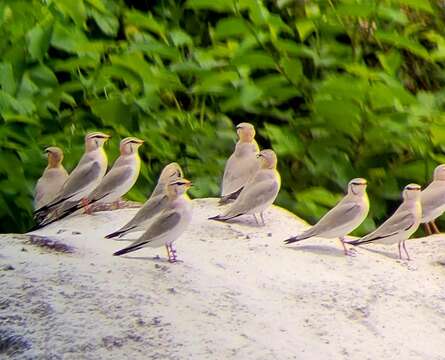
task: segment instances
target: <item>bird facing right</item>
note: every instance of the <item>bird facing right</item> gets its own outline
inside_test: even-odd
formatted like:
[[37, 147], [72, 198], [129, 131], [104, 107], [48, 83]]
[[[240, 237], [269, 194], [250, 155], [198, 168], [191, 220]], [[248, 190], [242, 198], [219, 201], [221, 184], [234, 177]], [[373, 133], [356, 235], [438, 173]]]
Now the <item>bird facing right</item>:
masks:
[[183, 177], [183, 173], [181, 167], [175, 162], [165, 166], [161, 173], [157, 184], [150, 197], [149, 198], [130, 221], [119, 229], [105, 236], [105, 238], [110, 238], [121, 237], [134, 232], [146, 230], [151, 221], [164, 210], [164, 209], [168, 204], [168, 197], [166, 193], [166, 185], [171, 182], [179, 179]]
[[104, 143], [111, 137], [109, 135], [99, 132], [88, 133], [85, 137], [85, 152], [75, 169], [70, 174], [55, 198], [48, 204], [36, 209], [35, 214], [36, 218], [41, 221], [44, 220], [50, 211], [67, 201], [77, 201], [89, 195], [97, 186], [100, 183], [106, 172], [108, 163], [106, 154], [103, 148]]
[[278, 194], [281, 184], [281, 178], [276, 168], [277, 164], [277, 158], [275, 152], [270, 149], [264, 149], [257, 156], [260, 161], [260, 167], [245, 185], [237, 198], [229, 208], [221, 214], [210, 218], [210, 220], [225, 221], [235, 218], [239, 216], [248, 214], [253, 215], [257, 223], [259, 224], [256, 214], [260, 215], [263, 226], [265, 223], [263, 213], [275, 200]]
[[284, 242], [289, 244], [313, 237], [338, 238], [342, 244], [345, 255], [353, 255], [346, 247], [344, 242], [344, 238], [364, 221], [369, 211], [369, 200], [366, 192], [367, 182], [364, 178], [355, 178], [350, 181], [348, 185], [348, 191], [345, 197], [333, 208], [329, 211], [313, 226], [299, 235], [291, 237]]
[[253, 125], [249, 123], [241, 123], [236, 126], [237, 133], [239, 140], [236, 145], [234, 151], [227, 161], [225, 167], [222, 183], [220, 204], [224, 204], [231, 200], [235, 200], [239, 195], [245, 185], [251, 177], [258, 169], [258, 163], [254, 160], [259, 151], [259, 147], [255, 140], [255, 129]]
[[63, 158], [63, 151], [57, 147], [49, 147], [45, 149], [48, 159], [48, 164], [42, 175], [37, 182], [35, 189], [34, 204], [34, 208], [38, 209], [46, 205], [54, 199], [62, 187], [68, 176], [68, 174], [62, 164]]
[[189, 180], [183, 179], [177, 179], [168, 184], [165, 191], [168, 197], [168, 204], [162, 212], [153, 221], [142, 236], [127, 247], [116, 252], [112, 255], [119, 256], [134, 251], [138, 250], [144, 247], [159, 247], [165, 245], [167, 252], [169, 262], [177, 262], [176, 251], [172, 245], [183, 233], [191, 222], [192, 216], [192, 205], [190, 200], [186, 193], [192, 184]]
[[402, 260], [401, 246], [403, 248], [409, 261], [410, 258], [406, 248], [405, 241], [418, 229], [422, 216], [421, 199], [421, 187], [416, 184], [408, 184], [403, 191], [403, 202], [390, 218], [389, 218], [375, 230], [369, 234], [357, 240], [348, 243], [352, 245], [359, 245], [374, 242], [388, 245], [398, 243], [399, 257]]
[[433, 175], [433, 180], [421, 193], [422, 217], [421, 223], [424, 224], [427, 235], [430, 235], [432, 232], [437, 233], [441, 233], [434, 222], [434, 220], [445, 212], [445, 164], [441, 164], [435, 168]]

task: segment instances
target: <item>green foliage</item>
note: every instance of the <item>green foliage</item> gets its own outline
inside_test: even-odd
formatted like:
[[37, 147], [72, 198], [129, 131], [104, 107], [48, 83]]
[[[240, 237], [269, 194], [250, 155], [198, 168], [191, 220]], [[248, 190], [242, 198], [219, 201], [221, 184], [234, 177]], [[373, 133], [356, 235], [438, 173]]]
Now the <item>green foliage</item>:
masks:
[[66, 168], [71, 170], [83, 152], [83, 136], [86, 131], [99, 129], [114, 135], [106, 149], [111, 162], [116, 158], [118, 139], [131, 134], [148, 141], [141, 150], [144, 163], [139, 181], [128, 197], [142, 201], [150, 191], [162, 166], [176, 159], [196, 185], [192, 196], [217, 196], [225, 159], [232, 150], [235, 138], [233, 123], [249, 121], [257, 125], [260, 145], [275, 148], [284, 184], [277, 203], [314, 222], [339, 198], [350, 178], [360, 176], [368, 178], [371, 203], [370, 218], [358, 232], [369, 230], [387, 214], [399, 200], [401, 188], [409, 181], [427, 182], [435, 165], [445, 159], [442, 153], [445, 136], [444, 94], [445, 66], [444, 5], [442, 1], [414, 0], [334, 0], [330, 1], [264, 0], [201, 0], [144, 2], [125, 0], [4, 0], [0, 5], [0, 150], [0, 225], [2, 231], [23, 231], [31, 225], [33, 187], [46, 163], [40, 154], [45, 146], [57, 145], [65, 149]]

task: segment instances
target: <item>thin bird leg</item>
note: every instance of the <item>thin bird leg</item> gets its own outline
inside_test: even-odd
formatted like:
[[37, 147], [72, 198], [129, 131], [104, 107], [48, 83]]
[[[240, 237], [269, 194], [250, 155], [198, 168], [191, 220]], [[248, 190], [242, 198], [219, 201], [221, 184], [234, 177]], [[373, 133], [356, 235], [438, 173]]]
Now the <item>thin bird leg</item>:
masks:
[[256, 214], [253, 214], [254, 217], [257, 225], [261, 225], [260, 224], [257, 218]]
[[342, 245], [344, 252], [345, 255], [348, 256], [354, 256], [356, 255], [356, 251], [348, 250], [346, 246], [344, 241], [344, 237], [340, 237], [339, 239]]
[[88, 198], [82, 198], [81, 201], [81, 203], [84, 209], [84, 212], [89, 215], [93, 214], [92, 213], [91, 207], [89, 206], [89, 202]]
[[401, 243], [403, 242], [399, 242], [398, 244], [399, 258], [401, 260], [402, 260], [401, 247]]
[[172, 263], [176, 262], [177, 260], [176, 254], [176, 250], [174, 249], [172, 244], [170, 244], [169, 246], [168, 244], [170, 251], [169, 262]]
[[265, 222], [263, 212], [261, 212], [260, 215], [262, 221], [262, 225], [265, 226]]
[[113, 209], [119, 209], [124, 208], [122, 207], [126, 204], [125, 203], [120, 197], [118, 200], [114, 201], [112, 205], [113, 205]]
[[432, 233], [429, 223], [425, 223], [423, 224], [424, 226], [424, 230], [427, 236], [431, 235]]
[[408, 252], [406, 248], [405, 241], [405, 239], [402, 243], [403, 248], [407, 256], [407, 259], [408, 261], [411, 260], [411, 259]]
[[440, 234], [440, 231], [435, 223], [434, 219], [433, 221], [430, 222], [430, 226], [432, 230], [433, 233], [436, 234]]
[[169, 263], [171, 259], [171, 254], [170, 247], [167, 243], [165, 246], [166, 248], [168, 259]]

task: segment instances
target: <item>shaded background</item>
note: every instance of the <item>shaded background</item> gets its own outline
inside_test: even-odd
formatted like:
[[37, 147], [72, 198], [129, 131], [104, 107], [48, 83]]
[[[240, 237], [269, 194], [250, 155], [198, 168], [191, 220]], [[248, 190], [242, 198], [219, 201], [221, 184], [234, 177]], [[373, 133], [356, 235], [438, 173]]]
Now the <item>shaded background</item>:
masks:
[[141, 151], [143, 162], [140, 179], [127, 198], [143, 201], [151, 191], [162, 167], [168, 162], [178, 161], [196, 185], [190, 193], [195, 197], [217, 196], [225, 161], [235, 144], [234, 124], [247, 120], [257, 127], [260, 147], [271, 147], [277, 152], [283, 184], [277, 203], [313, 223], [341, 197], [349, 179], [359, 176], [368, 178], [371, 208], [369, 217], [356, 233], [369, 231], [399, 204], [401, 188], [409, 182], [427, 183], [435, 166], [445, 161], [443, 146], [445, 139], [444, 89], [445, 73], [445, 1], [421, 0], [337, 0], [327, 1], [279, 0], [271, 1], [249, 0], [128, 1], [118, 0], [2, 0], [0, 9], [0, 232], [24, 231], [32, 225], [32, 194], [34, 185], [46, 164], [41, 151], [51, 144], [65, 149], [65, 167], [71, 171], [83, 152], [83, 136], [87, 130], [101, 130], [114, 136], [105, 147], [111, 163], [118, 154], [118, 143], [121, 138], [131, 135], [147, 140]]

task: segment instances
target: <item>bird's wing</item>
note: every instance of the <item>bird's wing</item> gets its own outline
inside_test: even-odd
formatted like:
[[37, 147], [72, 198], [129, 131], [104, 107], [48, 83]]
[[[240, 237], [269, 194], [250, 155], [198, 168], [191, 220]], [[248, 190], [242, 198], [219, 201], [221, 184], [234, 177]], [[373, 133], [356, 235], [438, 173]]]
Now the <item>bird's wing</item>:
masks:
[[250, 157], [248, 154], [247, 156], [237, 157], [233, 155], [228, 159], [225, 169], [223, 177], [221, 196], [225, 196], [235, 192], [242, 188], [249, 180], [259, 167], [259, 163], [256, 158], [253, 152]]
[[124, 166], [114, 167], [107, 173], [98, 186], [89, 197], [91, 202], [97, 201], [101, 199], [111, 193], [121, 185], [125, 183], [131, 176], [133, 172], [130, 165]]
[[278, 193], [279, 187], [278, 181], [274, 179], [268, 179], [260, 182], [247, 184], [243, 190], [240, 194], [238, 198], [223, 216], [225, 217], [236, 216], [241, 215], [246, 213], [250, 210], [254, 209], [274, 200]]
[[132, 251], [137, 250], [149, 243], [156, 240], [170, 231], [179, 224], [181, 219], [181, 215], [178, 211], [174, 210], [168, 210], [163, 213], [158, 217], [156, 219], [139, 239], [120, 251], [122, 253], [126, 253]]
[[147, 220], [160, 213], [165, 208], [167, 203], [168, 203], [168, 199], [166, 195], [161, 194], [157, 196], [149, 198], [130, 221], [122, 228], [128, 228], [139, 224]]
[[374, 231], [358, 240], [358, 242], [367, 242], [381, 239], [396, 235], [401, 232], [408, 231], [411, 227], [415, 225], [416, 221], [415, 215], [409, 210], [405, 209], [406, 210], [398, 211], [396, 212], [379, 227]]
[[328, 230], [333, 230], [337, 227], [342, 227], [348, 222], [360, 215], [362, 210], [362, 206], [360, 204], [349, 201], [347, 202], [340, 202], [333, 208], [329, 211], [311, 228], [306, 232], [310, 233], [310, 236], [315, 236], [324, 232]]
[[421, 196], [422, 212], [426, 215], [431, 211], [443, 206], [444, 206], [445, 202], [445, 188], [441, 187], [435, 188], [426, 188], [423, 192], [422, 190]]
[[73, 196], [96, 180], [100, 173], [101, 169], [100, 162], [98, 161], [93, 161], [75, 169], [68, 178], [65, 183], [58, 198], [62, 198], [66, 200]]

